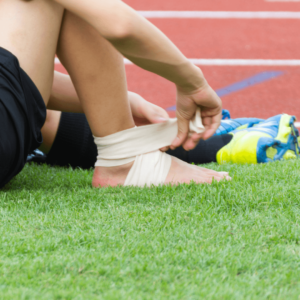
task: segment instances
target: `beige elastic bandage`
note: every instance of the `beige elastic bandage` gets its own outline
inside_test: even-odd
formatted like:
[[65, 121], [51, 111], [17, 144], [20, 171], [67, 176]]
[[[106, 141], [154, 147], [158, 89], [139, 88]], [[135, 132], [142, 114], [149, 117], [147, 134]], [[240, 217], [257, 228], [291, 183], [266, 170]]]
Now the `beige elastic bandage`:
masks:
[[[139, 186], [141, 187], [154, 185], [156, 186], [164, 183], [171, 167], [171, 156], [158, 150], [159, 149], [170, 145], [177, 135], [178, 130], [177, 119], [171, 119], [162, 123], [137, 127], [122, 131], [102, 138], [94, 137], [95, 143], [98, 149], [98, 156], [95, 166], [109, 167], [120, 166], [135, 161], [131, 169], [128, 174], [124, 186]], [[201, 119], [200, 108], [198, 108], [194, 118], [190, 123], [190, 132], [202, 133], [204, 129]]]

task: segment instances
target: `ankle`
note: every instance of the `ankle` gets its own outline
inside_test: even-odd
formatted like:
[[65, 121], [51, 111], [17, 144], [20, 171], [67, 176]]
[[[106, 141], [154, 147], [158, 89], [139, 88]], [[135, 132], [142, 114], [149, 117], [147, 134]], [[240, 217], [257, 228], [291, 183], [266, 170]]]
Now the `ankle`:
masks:
[[114, 187], [120, 185], [124, 185], [127, 176], [134, 162], [132, 162], [124, 165], [113, 167], [95, 167], [92, 183], [93, 187], [97, 188], [100, 187], [107, 187], [109, 186]]

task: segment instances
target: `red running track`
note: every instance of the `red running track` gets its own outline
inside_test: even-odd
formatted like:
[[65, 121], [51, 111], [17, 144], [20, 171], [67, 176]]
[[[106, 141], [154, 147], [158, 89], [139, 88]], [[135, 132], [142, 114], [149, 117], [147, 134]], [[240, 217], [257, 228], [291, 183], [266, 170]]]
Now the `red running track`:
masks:
[[151, 19], [151, 22], [164, 32], [179, 48], [188, 58], [236, 58], [259, 59], [300, 59], [300, 20], [272, 20], [268, 19], [264, 20], [221, 19]]
[[268, 2], [264, 0], [161, 0], [125, 0], [123, 1], [137, 10], [188, 10], [211, 11], [300, 11], [300, 2]]

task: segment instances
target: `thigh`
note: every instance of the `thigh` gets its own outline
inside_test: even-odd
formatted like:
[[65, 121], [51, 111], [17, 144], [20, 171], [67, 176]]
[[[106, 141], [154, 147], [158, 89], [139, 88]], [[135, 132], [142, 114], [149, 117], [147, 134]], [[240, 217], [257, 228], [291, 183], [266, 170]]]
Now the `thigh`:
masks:
[[14, 0], [0, 0], [0, 46], [13, 53], [18, 59], [22, 68], [29, 76], [33, 81], [39, 90], [46, 104], [49, 98], [52, 85], [54, 66], [54, 60], [63, 12], [63, 8], [55, 2], [48, 0], [34, 0], [30, 1]]

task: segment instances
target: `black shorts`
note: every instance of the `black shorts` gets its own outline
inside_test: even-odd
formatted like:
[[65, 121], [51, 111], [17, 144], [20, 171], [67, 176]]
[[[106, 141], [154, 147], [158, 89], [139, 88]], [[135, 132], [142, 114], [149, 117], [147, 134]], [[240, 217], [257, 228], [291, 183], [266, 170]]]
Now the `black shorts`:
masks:
[[40, 146], [42, 142], [42, 136], [40, 130], [45, 121], [46, 115], [46, 108], [43, 99], [36, 86], [25, 72], [21, 69], [17, 58], [10, 52], [0, 47], [0, 189], [22, 170], [26, 162], [27, 155]]
[[51, 165], [62, 166], [70, 166], [74, 168], [78, 167], [84, 169], [93, 168], [97, 159], [97, 148], [94, 142], [94, 139], [87, 120], [84, 114], [67, 113], [63, 111], [60, 121], [56, 137], [50, 151], [47, 156], [46, 163]]

